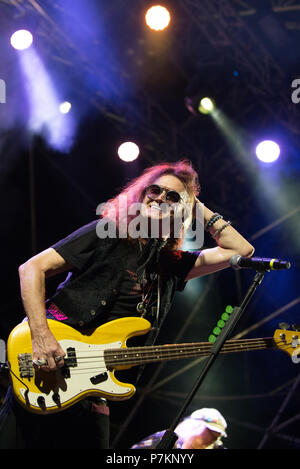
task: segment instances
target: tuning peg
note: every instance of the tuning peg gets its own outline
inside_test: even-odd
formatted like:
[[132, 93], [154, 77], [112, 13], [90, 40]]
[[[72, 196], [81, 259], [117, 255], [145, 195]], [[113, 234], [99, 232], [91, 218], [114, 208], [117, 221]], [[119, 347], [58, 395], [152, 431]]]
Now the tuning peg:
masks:
[[300, 331], [300, 324], [293, 324], [292, 327], [295, 331]]
[[283, 330], [286, 330], [290, 328], [290, 324], [284, 322], [280, 322], [282, 323], [279, 323], [279, 328]]

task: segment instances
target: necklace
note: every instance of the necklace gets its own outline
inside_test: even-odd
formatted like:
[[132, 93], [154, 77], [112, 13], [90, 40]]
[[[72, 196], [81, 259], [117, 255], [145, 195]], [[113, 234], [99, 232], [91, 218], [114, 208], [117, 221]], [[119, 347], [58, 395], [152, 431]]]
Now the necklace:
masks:
[[[155, 281], [157, 277], [157, 273], [152, 273], [150, 274], [150, 278], [152, 281], [149, 287], [147, 293], [146, 291], [146, 287], [148, 283], [146, 276], [146, 274], [144, 271], [143, 276], [141, 283], [142, 295], [142, 300], [137, 304], [136, 308], [137, 312], [142, 316], [140, 317], [144, 317], [147, 312], [147, 308], [153, 291], [153, 286]], [[140, 251], [142, 251], [142, 247], [140, 239], [139, 241], [139, 245]]]
[[142, 316], [140, 317], [144, 317], [147, 312], [147, 308], [149, 304], [153, 290], [153, 286], [155, 281], [157, 277], [157, 274], [152, 274], [151, 279], [152, 281], [146, 293], [146, 290], [147, 282], [146, 278], [143, 278], [142, 285], [141, 284], [142, 290], [142, 298], [141, 302], [138, 303], [136, 307], [137, 312]]

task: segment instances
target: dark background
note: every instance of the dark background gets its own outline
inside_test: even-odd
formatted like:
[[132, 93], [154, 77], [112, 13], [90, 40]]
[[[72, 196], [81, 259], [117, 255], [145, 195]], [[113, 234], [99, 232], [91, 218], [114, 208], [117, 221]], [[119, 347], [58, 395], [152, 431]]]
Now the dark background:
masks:
[[[26, 260], [94, 218], [97, 205], [116, 194], [130, 179], [152, 164], [189, 158], [198, 172], [202, 190], [199, 198], [212, 210], [222, 213], [256, 247], [256, 256], [281, 258], [292, 262], [292, 268], [288, 271], [267, 273], [234, 333], [244, 337], [271, 337], [279, 323], [299, 324], [299, 250], [300, 246], [299, 201], [299, 106], [291, 100], [293, 78], [299, 77], [300, 3], [296, 1], [178, 0], [160, 3], [168, 7], [172, 18], [168, 29], [157, 33], [149, 30], [144, 21], [144, 14], [151, 3], [146, 1], [94, 0], [2, 1], [0, 5], [0, 78], [6, 81], [6, 103], [0, 103], [1, 251], [1, 306], [0, 323], [1, 337], [6, 339], [10, 331], [23, 317], [17, 269]], [[193, 401], [187, 413], [201, 407], [214, 407], [221, 411], [228, 423], [227, 448], [299, 448], [299, 370], [288, 355], [278, 350], [267, 350], [220, 356]], [[205, 363], [191, 360], [148, 366], [135, 396], [128, 402], [111, 404], [111, 441], [115, 448], [127, 448], [145, 436], [170, 425]], [[255, 272], [227, 270], [214, 275], [191, 281], [183, 293], [178, 293], [171, 311], [161, 331], [159, 343], [206, 341], [227, 305], [238, 305], [252, 282]], [[29, 129], [30, 101], [18, 54], [9, 44], [11, 32], [22, 27], [30, 29], [34, 37], [33, 48], [41, 60], [60, 98], [72, 102], [73, 134], [64, 147], [50, 145], [45, 128], [32, 135]], [[221, 128], [210, 116], [189, 113], [184, 100], [207, 94], [215, 98], [216, 104], [225, 117]], [[260, 164], [255, 156], [255, 145], [262, 139], [275, 139], [281, 147], [280, 159], [272, 165]], [[121, 162], [117, 154], [118, 144], [133, 139], [140, 147], [140, 157], [132, 163]], [[48, 294], [54, 291], [61, 278], [57, 277], [48, 281]], [[205, 247], [213, 246], [212, 239], [205, 237]]]

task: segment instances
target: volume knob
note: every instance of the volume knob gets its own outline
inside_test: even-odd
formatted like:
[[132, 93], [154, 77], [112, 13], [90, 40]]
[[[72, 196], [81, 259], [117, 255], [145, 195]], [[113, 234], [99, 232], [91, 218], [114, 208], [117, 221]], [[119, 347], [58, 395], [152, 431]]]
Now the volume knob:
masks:
[[39, 396], [37, 399], [37, 403], [42, 410], [45, 410], [46, 408], [45, 402], [45, 398], [43, 396]]
[[54, 392], [56, 393], [53, 393], [52, 398], [54, 402], [58, 405], [62, 404], [61, 403], [60, 398], [60, 396], [58, 392]]

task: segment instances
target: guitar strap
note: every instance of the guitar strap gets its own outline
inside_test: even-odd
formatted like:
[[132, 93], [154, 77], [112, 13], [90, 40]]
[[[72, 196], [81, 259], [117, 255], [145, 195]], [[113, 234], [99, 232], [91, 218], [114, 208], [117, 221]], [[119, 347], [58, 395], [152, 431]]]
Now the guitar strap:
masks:
[[159, 274], [157, 276], [157, 296], [156, 307], [151, 307], [152, 311], [155, 311], [154, 320], [150, 331], [145, 342], [145, 345], [153, 345], [155, 341], [159, 331], [160, 323], [160, 311], [161, 289], [161, 278]]
[[[139, 242], [140, 249], [141, 253], [138, 259], [137, 276], [139, 282], [141, 282], [146, 275], [146, 271], [151, 272], [155, 272], [158, 265], [161, 250], [167, 243], [167, 239], [162, 240], [160, 239], [150, 238], [144, 246]], [[161, 314], [161, 276], [159, 270], [157, 273], [157, 297], [156, 308], [152, 306], [150, 314], [153, 313], [153, 308], [156, 309], [153, 321], [151, 329], [145, 341], [145, 346], [154, 345], [164, 318]], [[139, 381], [145, 367], [145, 364], [140, 366], [137, 374], [136, 383]]]
[[[159, 273], [157, 276], [157, 300], [155, 319], [150, 331], [147, 337], [144, 345], [147, 346], [154, 345], [160, 329], [160, 327], [163, 321], [163, 317], [160, 317], [160, 313], [161, 291], [161, 277]], [[145, 367], [145, 364], [139, 366], [139, 369], [137, 374], [136, 383], [137, 384], [140, 379]]]

